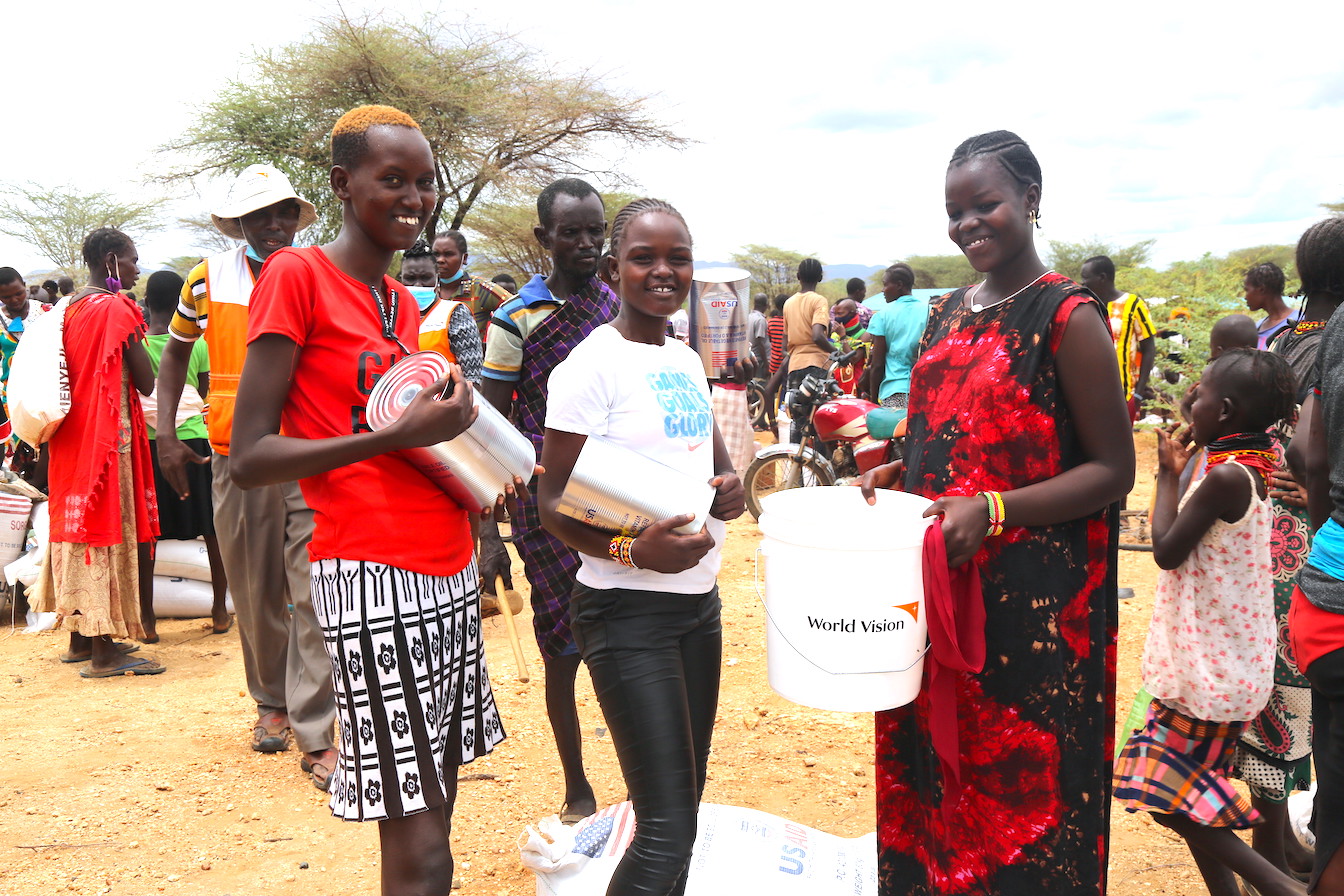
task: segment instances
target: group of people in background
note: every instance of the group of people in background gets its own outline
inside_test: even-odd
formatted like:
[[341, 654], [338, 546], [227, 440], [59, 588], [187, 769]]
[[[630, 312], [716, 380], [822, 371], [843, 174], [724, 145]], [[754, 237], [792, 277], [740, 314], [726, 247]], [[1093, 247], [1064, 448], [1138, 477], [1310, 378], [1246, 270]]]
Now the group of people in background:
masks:
[[[148, 319], [126, 293], [139, 279], [137, 247], [126, 233], [101, 227], [83, 243], [89, 283], [32, 293], [13, 269], [0, 268], [0, 355], [7, 366], [27, 324], [54, 307], [62, 314], [72, 402], [64, 422], [28, 466], [51, 496], [51, 551], [31, 600], [56, 614], [86, 678], [161, 674], [167, 667], [134, 644], [157, 641], [149, 579], [155, 538], [204, 538], [216, 578], [211, 630], [232, 631], [223, 585], [232, 592], [249, 693], [258, 708], [249, 741], [261, 753], [299, 747], [300, 765], [340, 819], [379, 822], [385, 895], [452, 890], [451, 829], [459, 766], [491, 751], [506, 735], [487, 675], [480, 625], [482, 592], [511, 587], [511, 560], [496, 523], [506, 510], [528, 583], [561, 779], [557, 815], [574, 824], [599, 808], [584, 766], [574, 680], [586, 664], [617, 752], [638, 825], [608, 894], [685, 892], [717, 708], [723, 625], [717, 577], [726, 524], [745, 508], [736, 449], [743, 379], [710, 383], [673, 321], [690, 292], [695, 257], [690, 225], [669, 202], [641, 198], [607, 221], [600, 195], [582, 179], [562, 178], [539, 192], [535, 236], [552, 265], [523, 284], [469, 274], [467, 238], [455, 230], [422, 239], [437, 200], [431, 147], [412, 118], [387, 106], [360, 106], [333, 123], [330, 185], [343, 227], [326, 245], [292, 247], [317, 210], [275, 167], [244, 169], [211, 219], [240, 246], [205, 258], [185, 278], [159, 271], [145, 285]], [[914, 270], [898, 263], [882, 271], [882, 306], [871, 310], [859, 279], [834, 306], [818, 293], [822, 264], [803, 260], [794, 296], [754, 298], [747, 367], [775, 394], [862, 348], [838, 377], [855, 393], [908, 414], [905, 456], [862, 477], [866, 496], [894, 487], [929, 498], [934, 549], [966, 595], [961, 667], [947, 665], [912, 705], [876, 714], [878, 866], [882, 894], [1105, 893], [1111, 796], [1185, 837], [1211, 894], [1233, 896], [1240, 880], [1261, 894], [1343, 893], [1344, 725], [1344, 323], [1331, 317], [1344, 295], [1344, 218], [1332, 217], [1302, 235], [1296, 259], [1305, 303], [1295, 315], [1282, 299], [1283, 272], [1264, 264], [1246, 272], [1246, 305], [1266, 317], [1220, 322], [1208, 367], [1189, 391], [1181, 431], [1161, 434], [1152, 546], [1162, 572], [1144, 657], [1145, 717], [1115, 757], [1118, 515], [1136, 473], [1132, 433], [1156, 358], [1152, 320], [1139, 297], [1118, 291], [1110, 258], [1089, 258], [1078, 283], [1046, 268], [1033, 245], [1043, 200], [1041, 166], [1020, 136], [999, 130], [963, 141], [945, 171], [948, 235], [984, 279], [927, 301], [913, 296]], [[562, 497], [585, 446], [595, 437], [660, 461], [713, 487], [708, 518], [674, 517], [635, 533], [609, 533], [565, 514]], [[512, 481], [489, 507], [462, 507], [400, 453], [451, 439], [471, 425], [482, 400], [501, 410], [532, 443], [545, 473]], [[374, 431], [364, 413], [374, 382], [401, 359], [421, 349], [444, 355], [449, 374], [414, 398], [394, 425]], [[1312, 755], [1318, 776], [1315, 859], [1293, 844], [1284, 801], [1309, 781]], [[1235, 774], [1251, 785], [1249, 801], [1228, 780]], [[1232, 832], [1254, 826], [1252, 847]]]

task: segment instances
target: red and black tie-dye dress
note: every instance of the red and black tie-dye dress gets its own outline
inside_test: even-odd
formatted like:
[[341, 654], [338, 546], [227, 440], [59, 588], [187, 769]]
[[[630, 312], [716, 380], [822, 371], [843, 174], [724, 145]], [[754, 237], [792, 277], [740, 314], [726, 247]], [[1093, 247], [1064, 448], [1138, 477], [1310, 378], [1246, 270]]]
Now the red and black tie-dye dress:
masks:
[[[880, 892], [886, 896], [936, 894], [993, 894], [997, 896], [1076, 896], [1105, 893], [1115, 690], [1117, 507], [1087, 517], [1046, 527], [1010, 527], [978, 552], [986, 611], [986, 664], [982, 674], [958, 674], [956, 687], [962, 790], [954, 810], [943, 813], [940, 765], [929, 740], [925, 694], [912, 705], [876, 715]], [[1070, 314], [1106, 313], [1095, 297], [1064, 277], [1052, 274], [1011, 300], [976, 313], [962, 306], [965, 289], [934, 301], [911, 386], [905, 489], [929, 497], [1011, 490], [1054, 477], [1085, 460], [1058, 382], [1056, 353]]]

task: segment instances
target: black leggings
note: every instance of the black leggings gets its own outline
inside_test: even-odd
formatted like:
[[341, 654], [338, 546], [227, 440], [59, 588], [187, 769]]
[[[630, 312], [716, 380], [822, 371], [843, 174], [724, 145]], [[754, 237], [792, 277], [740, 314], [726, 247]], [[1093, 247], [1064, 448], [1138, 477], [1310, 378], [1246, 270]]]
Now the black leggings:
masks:
[[1322, 873], [1344, 840], [1344, 815], [1340, 808], [1344, 803], [1344, 648], [1329, 652], [1314, 661], [1302, 672], [1312, 685], [1313, 759], [1317, 774], [1317, 790], [1314, 803], [1313, 826], [1316, 837], [1314, 866], [1308, 892], [1313, 892]]
[[571, 602], [572, 630], [588, 669], [615, 746], [637, 822], [636, 833], [606, 889], [608, 896], [681, 896], [685, 889], [717, 706], [722, 649], [721, 604], [717, 587], [702, 595], [686, 595], [619, 589], [596, 590], [577, 583]]

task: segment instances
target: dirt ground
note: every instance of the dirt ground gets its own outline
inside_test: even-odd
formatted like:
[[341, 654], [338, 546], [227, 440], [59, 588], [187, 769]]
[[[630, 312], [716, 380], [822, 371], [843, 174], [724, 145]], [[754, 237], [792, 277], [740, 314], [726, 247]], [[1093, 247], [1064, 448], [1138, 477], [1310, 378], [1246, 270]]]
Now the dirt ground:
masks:
[[[247, 746], [255, 711], [245, 693], [237, 632], [212, 637], [198, 619], [160, 622], [161, 644], [143, 650], [168, 665], [166, 675], [84, 681], [75, 666], [58, 663], [63, 636], [22, 634], [7, 623], [0, 633], [4, 696], [0, 706], [0, 893], [12, 896], [59, 893], [136, 895], [149, 894], [368, 894], [378, 892], [377, 826], [336, 822], [298, 765], [299, 753], [261, 755]], [[840, 836], [858, 836], [874, 828], [872, 715], [825, 712], [792, 704], [774, 694], [767, 684], [763, 612], [753, 586], [753, 557], [761, 533], [749, 515], [731, 524], [720, 578], [725, 626], [723, 685], [705, 800], [760, 809]], [[462, 893], [534, 893], [533, 877], [520, 866], [517, 841], [527, 825], [558, 810], [562, 796], [551, 736], [544, 712], [540, 661], [526, 611], [519, 620], [531, 681], [521, 682], [500, 616], [484, 622], [491, 677], [509, 738], [490, 756], [464, 767], [452, 838]], [[1113, 811], [1112, 893], [1163, 896], [1203, 892], [1194, 865], [1182, 843], [1144, 817]], [[1124, 719], [1139, 683], [1138, 667], [1157, 572], [1148, 553], [1121, 551], [1120, 582], [1137, 593], [1121, 605], [1118, 717]], [[581, 672], [580, 703], [587, 767], [601, 803], [623, 799], [624, 789], [598, 704]], [[1150, 436], [1141, 436], [1138, 483], [1128, 506], [1148, 507], [1155, 459]]]

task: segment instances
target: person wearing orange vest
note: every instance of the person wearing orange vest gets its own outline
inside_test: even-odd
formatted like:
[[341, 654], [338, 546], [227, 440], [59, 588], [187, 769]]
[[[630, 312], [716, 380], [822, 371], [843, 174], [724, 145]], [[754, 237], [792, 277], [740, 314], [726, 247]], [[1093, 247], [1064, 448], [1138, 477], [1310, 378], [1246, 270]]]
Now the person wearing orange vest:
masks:
[[475, 385], [480, 384], [484, 354], [483, 344], [470, 309], [466, 303], [447, 298], [440, 298], [435, 287], [438, 277], [434, 254], [426, 242], [418, 240], [403, 256], [398, 280], [411, 291], [419, 307], [421, 319], [418, 348], [423, 351], [435, 351], [460, 367], [464, 378]]
[[[267, 257], [293, 243], [295, 233], [316, 221], [315, 207], [297, 195], [286, 175], [270, 165], [251, 165], [233, 182], [226, 201], [211, 215], [215, 226], [224, 234], [245, 244], [203, 260], [188, 276], [161, 360], [158, 381], [159, 409], [165, 420], [175, 417], [194, 341], [205, 336], [212, 376], [206, 425], [213, 454], [211, 458], [215, 529], [236, 611], [248, 688], [259, 709], [251, 740], [252, 750], [268, 753], [284, 752], [295, 739], [302, 753], [300, 767], [320, 790], [326, 790], [336, 759], [332, 734], [336, 714], [329, 662], [311, 601], [308, 547], [315, 519], [295, 482], [244, 490], [233, 484], [229, 472], [229, 452], [236, 391], [246, 352], [250, 298]], [[186, 464], [207, 462], [165, 429], [158, 433], [159, 460], [165, 478], [181, 496], [187, 497]]]

